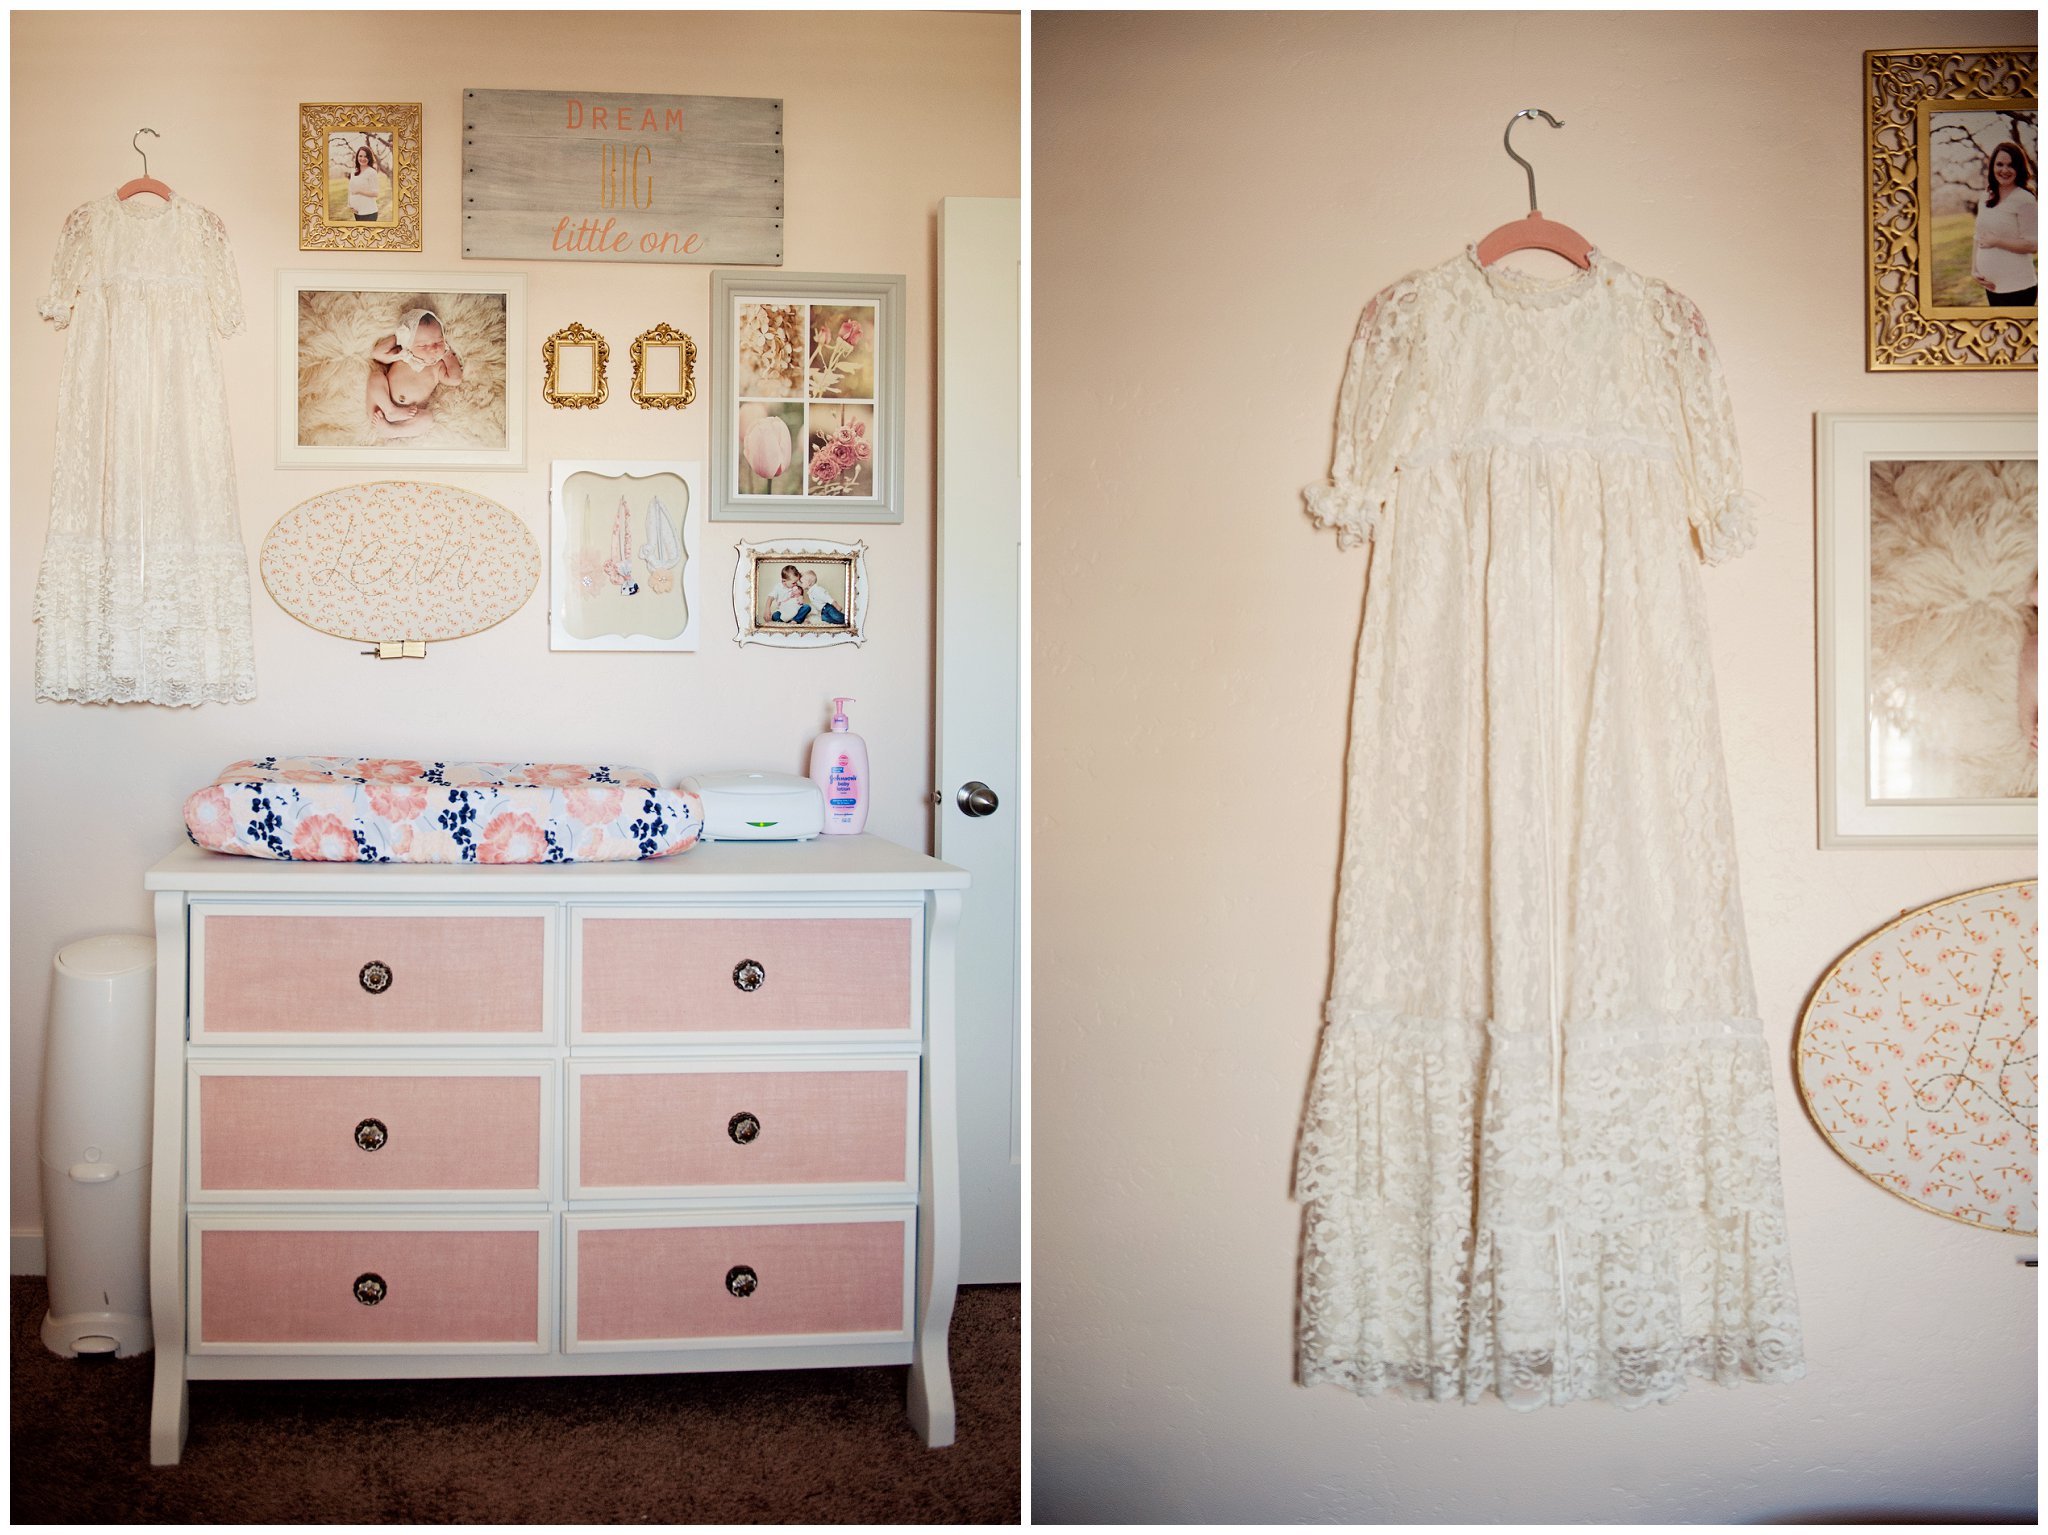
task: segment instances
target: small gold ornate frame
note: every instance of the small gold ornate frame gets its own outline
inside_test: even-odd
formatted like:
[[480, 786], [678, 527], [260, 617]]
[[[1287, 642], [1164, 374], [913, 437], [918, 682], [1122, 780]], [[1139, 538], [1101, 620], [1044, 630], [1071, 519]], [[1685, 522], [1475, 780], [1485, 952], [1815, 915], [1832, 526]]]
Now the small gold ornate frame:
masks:
[[[550, 405], [556, 408], [596, 408], [608, 398], [607, 372], [609, 353], [608, 344], [602, 336], [578, 322], [573, 323], [549, 336], [543, 342], [544, 381], [543, 393]], [[591, 375], [594, 387], [591, 391], [566, 391], [561, 388], [562, 352], [585, 348], [591, 353]]]
[[[423, 250], [422, 104], [416, 103], [301, 103], [299, 110], [299, 250], [414, 252]], [[357, 149], [370, 149], [380, 183], [370, 195], [378, 205], [372, 218], [359, 218], [351, 208], [347, 162]]]
[[[691, 337], [662, 322], [634, 339], [630, 351], [633, 368], [632, 398], [642, 409], [680, 409], [692, 403], [697, 396], [694, 375], [697, 347]], [[647, 389], [649, 353], [658, 349], [671, 349], [677, 352], [676, 370], [680, 386], [676, 393]]]
[[1939, 244], [1933, 195], [1933, 119], [1936, 115], [2035, 116], [2038, 96], [2037, 54], [2033, 48], [1872, 50], [1865, 53], [1866, 150], [1868, 165], [1868, 263], [1867, 368], [1872, 371], [2036, 369], [2038, 310], [1937, 302], [1934, 265]]

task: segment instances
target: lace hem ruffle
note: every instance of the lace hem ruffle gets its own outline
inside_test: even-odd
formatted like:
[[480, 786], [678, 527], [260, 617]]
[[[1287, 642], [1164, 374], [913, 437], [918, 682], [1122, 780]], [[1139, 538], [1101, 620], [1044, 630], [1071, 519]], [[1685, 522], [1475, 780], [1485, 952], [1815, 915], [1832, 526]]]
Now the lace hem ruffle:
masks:
[[1761, 498], [1745, 491], [1729, 495], [1714, 513], [1694, 524], [1702, 560], [1707, 564], [1716, 565], [1744, 554], [1754, 547], [1757, 536], [1757, 515], [1761, 507]]
[[1522, 1408], [1599, 1396], [1631, 1405], [1671, 1399], [1692, 1379], [1775, 1381], [1801, 1374], [1801, 1340], [1779, 1185], [1769, 1054], [1757, 1019], [1685, 1014], [1565, 1022], [1560, 1114], [1556, 1111], [1548, 1031], [1526, 1034], [1479, 1019], [1434, 1019], [1369, 1008], [1334, 1007], [1322, 1042], [1296, 1170], [1296, 1197], [1307, 1205], [1298, 1342], [1302, 1382], [1333, 1381], [1356, 1391], [1475, 1401], [1489, 1391]]
[[[1301, 1385], [1337, 1384], [1360, 1395], [1477, 1403], [1490, 1393], [1511, 1409], [1526, 1411], [1598, 1398], [1629, 1409], [1673, 1401], [1698, 1379], [1724, 1385], [1790, 1383], [1806, 1374], [1789, 1268], [1742, 1257], [1755, 1246], [1783, 1253], [1783, 1221], [1761, 1212], [1739, 1217], [1707, 1239], [1683, 1222], [1647, 1223], [1604, 1238], [1559, 1242], [1548, 1234], [1488, 1232], [1453, 1241], [1418, 1268], [1399, 1250], [1389, 1250], [1374, 1228], [1384, 1216], [1359, 1202], [1338, 1202], [1310, 1207], [1297, 1365]], [[1445, 1272], [1470, 1267], [1470, 1284], [1448, 1281]]]

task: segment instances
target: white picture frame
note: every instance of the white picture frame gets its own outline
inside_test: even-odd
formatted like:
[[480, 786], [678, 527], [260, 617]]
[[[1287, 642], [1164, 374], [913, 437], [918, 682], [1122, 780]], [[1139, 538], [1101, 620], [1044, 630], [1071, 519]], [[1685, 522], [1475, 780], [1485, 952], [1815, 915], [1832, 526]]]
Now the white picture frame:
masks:
[[[737, 645], [752, 643], [787, 649], [817, 649], [837, 644], [863, 644], [869, 597], [865, 542], [809, 539], [760, 543], [738, 542], [732, 591]], [[799, 573], [799, 589], [780, 619], [774, 617], [778, 565], [793, 566]], [[807, 601], [813, 572], [830, 605]]]
[[[290, 269], [278, 273], [276, 462], [280, 468], [523, 470], [526, 466], [526, 418], [529, 384], [525, 321], [526, 280], [523, 274], [478, 275], [404, 271]], [[412, 309], [451, 310], [447, 341], [462, 362], [462, 384], [439, 384], [425, 405], [405, 408], [441, 413], [439, 424], [415, 435], [390, 435], [406, 423], [376, 424], [369, 400], [373, 348]], [[350, 360], [360, 353], [360, 370]]]
[[[1885, 725], [1873, 722], [1872, 564], [1873, 484], [1882, 466], [1947, 461], [2038, 461], [2037, 416], [2021, 413], [1821, 413], [1816, 419], [1818, 588], [1819, 844], [1823, 849], [1911, 845], [1938, 847], [2035, 845], [2038, 799], [1960, 795], [1938, 798], [1882, 797], [1873, 793], [1872, 753], [1888, 750]], [[2011, 688], [2016, 712], [2021, 688], [2016, 674]]]
[[[691, 652], [699, 649], [704, 478], [702, 461], [554, 460], [550, 472], [550, 560], [548, 578], [550, 649], [558, 651], [640, 651]], [[626, 509], [626, 559], [620, 561], [614, 539], [619, 504]], [[676, 599], [682, 606], [682, 626], [674, 630]], [[602, 525], [606, 515], [615, 519], [610, 533]]]

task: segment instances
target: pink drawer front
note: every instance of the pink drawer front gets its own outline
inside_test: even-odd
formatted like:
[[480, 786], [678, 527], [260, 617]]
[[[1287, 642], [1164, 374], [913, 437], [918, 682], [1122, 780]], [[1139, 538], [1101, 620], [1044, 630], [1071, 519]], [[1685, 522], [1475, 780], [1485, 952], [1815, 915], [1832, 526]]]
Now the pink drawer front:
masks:
[[198, 1083], [198, 1172], [194, 1197], [233, 1190], [342, 1191], [459, 1190], [541, 1192], [542, 1078], [538, 1075], [262, 1075], [203, 1073]]
[[[539, 1320], [540, 1233], [536, 1230], [292, 1230], [196, 1229], [198, 1279], [194, 1346], [235, 1343], [369, 1345], [493, 1344], [530, 1348], [543, 1343]], [[358, 1283], [373, 1279], [382, 1285], [382, 1296], [370, 1305], [357, 1298]]]
[[281, 915], [207, 913], [203, 919], [203, 985], [196, 1009], [197, 1032], [269, 1034], [348, 1033], [385, 1036], [427, 1033], [542, 1035], [545, 1025], [544, 995], [547, 921], [540, 913], [478, 916], [368, 916], [314, 913]]
[[[681, 1032], [912, 1031], [912, 921], [908, 916], [801, 918], [626, 918], [586, 914], [580, 924], [580, 1015], [585, 1034], [639, 1034]], [[747, 990], [734, 977], [750, 960], [759, 970], [758, 984]]]
[[851, 1184], [907, 1184], [911, 1089], [908, 1071], [896, 1066], [888, 1070], [607, 1072], [587, 1067], [578, 1080], [578, 1175], [584, 1190], [735, 1186]]
[[[571, 1238], [576, 1275], [575, 1330], [577, 1342], [680, 1340], [904, 1332], [905, 1224], [893, 1219], [801, 1224], [580, 1229]], [[753, 1274], [751, 1294], [734, 1295], [729, 1278], [740, 1268]]]

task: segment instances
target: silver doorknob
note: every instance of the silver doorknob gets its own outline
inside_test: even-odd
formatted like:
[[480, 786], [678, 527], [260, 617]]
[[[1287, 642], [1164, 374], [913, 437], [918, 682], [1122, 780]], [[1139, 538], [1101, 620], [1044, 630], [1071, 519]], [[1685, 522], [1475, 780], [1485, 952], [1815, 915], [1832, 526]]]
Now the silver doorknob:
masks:
[[971, 817], [989, 816], [999, 808], [999, 801], [995, 792], [983, 782], [971, 781], [962, 786], [956, 799], [963, 813]]

